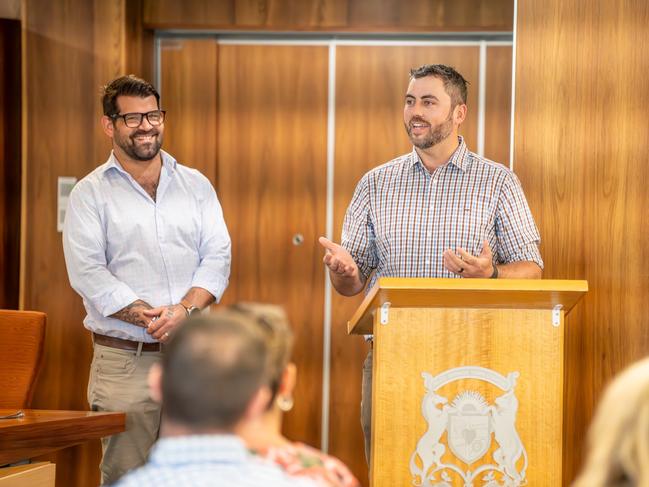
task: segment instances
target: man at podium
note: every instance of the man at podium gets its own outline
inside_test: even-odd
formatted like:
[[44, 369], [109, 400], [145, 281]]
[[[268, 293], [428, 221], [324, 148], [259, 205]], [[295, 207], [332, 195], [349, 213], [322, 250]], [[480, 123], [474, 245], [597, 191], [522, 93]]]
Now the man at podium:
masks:
[[[543, 263], [539, 250], [540, 236], [518, 179], [511, 170], [469, 151], [458, 131], [467, 114], [467, 82], [456, 70], [444, 65], [424, 65], [411, 71], [404, 107], [404, 125], [414, 150], [369, 171], [359, 182], [345, 216], [340, 246], [321, 236], [320, 242], [327, 251], [323, 261], [329, 267], [332, 284], [341, 295], [350, 296], [371, 288], [379, 277], [518, 278], [541, 278]], [[367, 459], [370, 451], [372, 352], [371, 348], [364, 364], [361, 414]]]

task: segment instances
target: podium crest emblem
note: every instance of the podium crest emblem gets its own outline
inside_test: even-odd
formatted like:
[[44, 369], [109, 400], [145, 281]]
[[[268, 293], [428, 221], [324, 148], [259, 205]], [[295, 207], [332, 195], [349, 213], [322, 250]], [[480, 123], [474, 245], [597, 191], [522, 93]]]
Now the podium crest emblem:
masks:
[[[526, 485], [527, 454], [516, 429], [516, 416], [518, 408], [518, 400], [514, 394], [519, 372], [512, 372], [505, 376], [484, 367], [467, 366], [451, 369], [436, 376], [423, 372], [425, 394], [422, 401], [422, 414], [427, 424], [427, 429], [418, 441], [410, 460], [410, 471], [413, 477], [413, 485], [420, 487], [450, 487], [457, 484], [466, 487], [517, 487]], [[466, 390], [458, 393], [450, 403], [447, 398], [439, 394], [438, 390], [449, 383], [468, 379], [475, 379], [490, 383], [503, 391], [491, 405], [478, 391]]]

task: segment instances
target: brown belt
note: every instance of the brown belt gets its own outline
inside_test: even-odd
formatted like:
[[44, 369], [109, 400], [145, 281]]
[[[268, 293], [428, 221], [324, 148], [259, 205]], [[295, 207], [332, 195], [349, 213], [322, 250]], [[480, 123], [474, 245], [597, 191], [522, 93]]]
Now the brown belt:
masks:
[[[141, 342], [117, 338], [93, 333], [94, 343], [104, 346], [124, 350], [137, 351]], [[143, 343], [141, 350], [148, 352], [157, 352], [162, 351], [162, 344], [158, 342], [154, 343]]]

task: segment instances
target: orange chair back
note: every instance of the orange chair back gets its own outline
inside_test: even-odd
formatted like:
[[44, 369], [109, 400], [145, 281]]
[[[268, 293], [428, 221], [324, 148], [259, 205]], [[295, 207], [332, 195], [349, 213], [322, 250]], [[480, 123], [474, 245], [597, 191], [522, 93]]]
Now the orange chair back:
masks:
[[46, 321], [46, 313], [30, 311], [0, 310], [0, 408], [25, 408], [29, 407], [33, 393], [36, 379], [42, 360]]

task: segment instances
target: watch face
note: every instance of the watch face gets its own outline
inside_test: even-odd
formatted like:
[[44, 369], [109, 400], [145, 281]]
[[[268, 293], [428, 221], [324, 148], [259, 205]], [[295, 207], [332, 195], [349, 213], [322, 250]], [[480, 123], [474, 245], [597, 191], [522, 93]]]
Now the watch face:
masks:
[[201, 312], [200, 308], [193, 306], [188, 309], [189, 316], [196, 316], [200, 314]]

